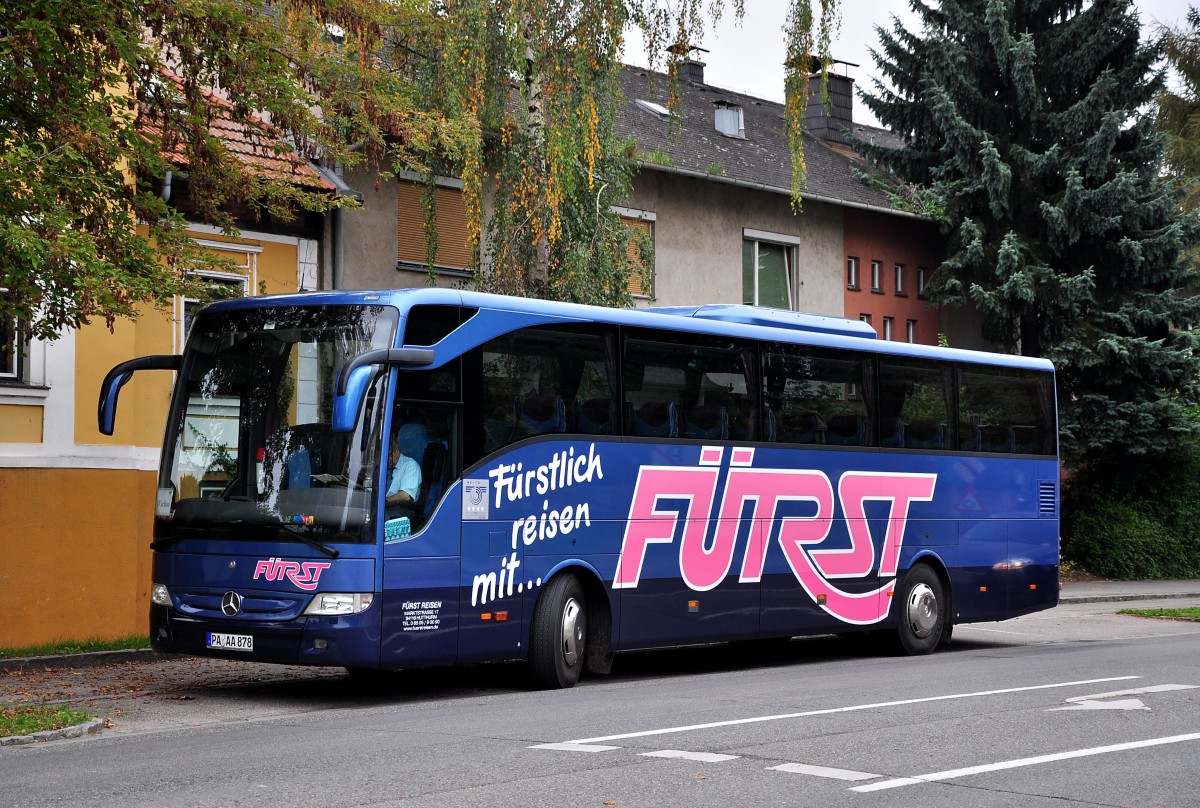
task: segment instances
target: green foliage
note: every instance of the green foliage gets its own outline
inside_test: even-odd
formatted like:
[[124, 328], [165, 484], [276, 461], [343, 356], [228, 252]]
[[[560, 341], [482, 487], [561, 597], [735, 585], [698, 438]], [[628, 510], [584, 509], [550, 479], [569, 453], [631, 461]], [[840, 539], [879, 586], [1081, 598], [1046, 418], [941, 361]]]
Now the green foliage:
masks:
[[1146, 108], [1163, 82], [1155, 68], [1159, 47], [1139, 42], [1140, 28], [1127, 0], [1097, 0], [1086, 5], [1070, 0], [1017, 4], [980, 0], [944, 0], [936, 6], [916, 4], [923, 25], [917, 35], [901, 27], [881, 32], [881, 50], [875, 56], [893, 89], [878, 85], [864, 100], [884, 124], [907, 140], [901, 148], [859, 142], [859, 147], [877, 166], [894, 172], [898, 182], [920, 186], [938, 205], [940, 221], [949, 234], [948, 256], [926, 287], [933, 301], [979, 312], [983, 336], [1009, 351], [1051, 358], [1057, 365], [1063, 456], [1081, 467], [1106, 454], [1156, 454], [1178, 447], [1196, 429], [1185, 413], [1196, 397], [1200, 366], [1193, 335], [1176, 327], [1200, 320], [1200, 299], [1188, 294], [1193, 278], [1181, 255], [1200, 239], [1200, 218], [1181, 212], [1161, 171], [1163, 143]]
[[98, 638], [77, 640], [62, 640], [57, 642], [32, 646], [12, 648], [0, 648], [0, 659], [7, 659], [87, 653], [101, 651], [123, 650], [149, 647], [149, 640], [145, 633], [107, 640]]
[[1184, 607], [1182, 608], [1127, 609], [1120, 610], [1119, 614], [1158, 619], [1176, 620], [1190, 622], [1200, 622], [1200, 607]]
[[137, 315], [140, 304], [166, 305], [176, 293], [202, 297], [205, 289], [190, 270], [226, 266], [187, 237], [184, 217], [165, 203], [158, 189], [168, 170], [184, 168], [192, 214], [231, 233], [238, 219], [268, 215], [287, 220], [303, 209], [322, 211], [347, 201], [301, 187], [292, 175], [280, 176], [235, 156], [211, 128], [217, 115], [266, 133], [264, 149], [271, 152], [289, 138], [302, 158], [408, 166], [427, 166], [428, 155], [469, 152], [474, 121], [416, 95], [406, 76], [391, 69], [398, 46], [382, 33], [437, 30], [434, 12], [425, 3], [366, 0], [115, 0], [81, 5], [60, 0], [31, 0], [6, 6], [0, 25], [0, 121], [0, 285], [10, 292], [0, 303], [0, 321], [17, 316], [33, 336], [54, 339], [62, 327]]
[[[493, 223], [478, 255], [486, 257], [482, 286], [528, 294], [548, 294], [615, 303], [624, 284], [606, 266], [628, 269], [637, 247], [603, 211], [628, 185], [613, 161], [629, 153], [612, 135], [621, 42], [628, 26], [644, 32], [651, 55], [670, 52], [670, 74], [675, 76], [689, 43], [699, 42], [706, 19], [718, 20], [727, 4], [719, 0], [520, 0], [429, 3], [422, 0], [113, 0], [82, 5], [55, 0], [6, 4], [0, 26], [0, 237], [0, 286], [10, 291], [0, 302], [0, 323], [18, 317], [31, 335], [53, 340], [63, 327], [136, 315], [142, 303], [166, 306], [175, 295], [203, 296], [192, 269], [217, 268], [218, 259], [186, 237], [186, 220], [159, 195], [168, 170], [184, 169], [190, 214], [229, 232], [264, 215], [286, 219], [302, 210], [324, 211], [349, 201], [300, 187], [292, 176], [277, 176], [233, 155], [212, 127], [217, 115], [257, 127], [270, 120], [269, 150], [290, 142], [302, 159], [375, 167], [385, 179], [401, 171], [461, 178], [471, 238], [480, 241], [484, 189], [495, 188]], [[826, 66], [837, 0], [790, 0], [789, 24], [792, 80], [806, 83], [812, 53]], [[799, 119], [791, 127], [798, 177], [804, 174]], [[426, 197], [428, 262], [432, 267], [438, 248]], [[735, 15], [743, 14], [743, 0], [730, 0]], [[600, 269], [595, 279], [577, 276]]]
[[1082, 470], [1072, 478], [1063, 493], [1062, 558], [1094, 574], [1119, 579], [1200, 578], [1200, 445], [1190, 444], [1174, 454], [1126, 458], [1120, 463], [1098, 464]]
[[1185, 205], [1190, 209], [1200, 207], [1200, 11], [1190, 6], [1186, 18], [1186, 28], [1163, 30], [1165, 56], [1181, 82], [1178, 91], [1168, 87], [1163, 88], [1156, 99], [1158, 110], [1157, 124], [1167, 137], [1166, 165], [1176, 183], [1185, 194]]
[[7, 705], [0, 705], [0, 737], [28, 735], [37, 732], [69, 727], [88, 721], [92, 716], [88, 713], [61, 705]]

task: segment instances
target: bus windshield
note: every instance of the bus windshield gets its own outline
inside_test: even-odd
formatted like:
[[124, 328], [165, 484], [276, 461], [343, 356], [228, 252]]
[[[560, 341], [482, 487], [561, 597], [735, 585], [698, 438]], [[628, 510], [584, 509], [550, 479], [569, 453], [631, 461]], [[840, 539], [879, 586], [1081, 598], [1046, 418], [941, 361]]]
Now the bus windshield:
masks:
[[167, 428], [158, 486], [155, 538], [159, 542], [195, 536], [222, 539], [288, 540], [319, 544], [372, 541], [372, 483], [377, 474], [386, 374], [379, 374], [366, 394], [355, 432], [335, 434], [331, 427], [334, 384], [341, 366], [361, 352], [393, 345], [399, 313], [392, 307], [344, 305], [211, 310], [202, 311], [192, 326]]

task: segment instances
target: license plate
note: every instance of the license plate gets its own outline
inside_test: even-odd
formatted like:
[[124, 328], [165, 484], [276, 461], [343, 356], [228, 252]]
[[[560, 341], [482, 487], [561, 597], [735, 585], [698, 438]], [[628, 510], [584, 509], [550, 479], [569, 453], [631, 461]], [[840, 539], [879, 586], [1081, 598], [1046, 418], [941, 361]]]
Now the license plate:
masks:
[[211, 649], [244, 651], [253, 652], [253, 637], [249, 635], [244, 635], [221, 633], [207, 633], [207, 647]]

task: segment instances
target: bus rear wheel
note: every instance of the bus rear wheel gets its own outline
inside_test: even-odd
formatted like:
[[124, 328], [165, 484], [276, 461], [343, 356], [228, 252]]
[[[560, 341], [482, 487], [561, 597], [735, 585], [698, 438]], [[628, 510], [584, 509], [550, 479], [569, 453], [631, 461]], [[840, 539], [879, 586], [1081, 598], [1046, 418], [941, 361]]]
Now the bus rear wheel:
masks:
[[903, 581], [901, 595], [898, 599], [899, 613], [897, 617], [897, 639], [901, 650], [910, 655], [922, 655], [930, 653], [936, 648], [946, 632], [947, 621], [945, 592], [941, 579], [929, 565], [921, 564], [909, 570]]
[[529, 671], [536, 686], [544, 688], [568, 688], [577, 684], [586, 661], [587, 651], [587, 614], [585, 594], [582, 585], [574, 575], [564, 574], [552, 579], [537, 602], [531, 623], [529, 659]]

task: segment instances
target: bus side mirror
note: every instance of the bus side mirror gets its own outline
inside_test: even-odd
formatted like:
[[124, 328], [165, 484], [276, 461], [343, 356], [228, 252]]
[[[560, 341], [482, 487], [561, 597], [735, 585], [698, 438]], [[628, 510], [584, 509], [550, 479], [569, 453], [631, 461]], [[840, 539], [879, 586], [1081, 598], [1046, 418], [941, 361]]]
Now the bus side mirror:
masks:
[[417, 348], [401, 348], [397, 349], [378, 349], [364, 352], [352, 358], [341, 369], [336, 380], [332, 424], [333, 432], [353, 432], [365, 392], [374, 374], [373, 365], [395, 365], [403, 367], [421, 367], [433, 365], [435, 355], [433, 349]]
[[98, 402], [98, 428], [101, 433], [109, 436], [113, 435], [118, 396], [121, 388], [131, 379], [134, 372], [147, 369], [180, 370], [182, 363], [181, 355], [153, 355], [138, 358], [121, 363], [110, 370], [102, 382]]
[[[339, 378], [334, 399], [331, 428], [336, 433], [353, 432], [365, 392], [376, 372], [376, 368], [368, 366], [359, 366]], [[346, 384], [341, 383], [344, 377]]]

